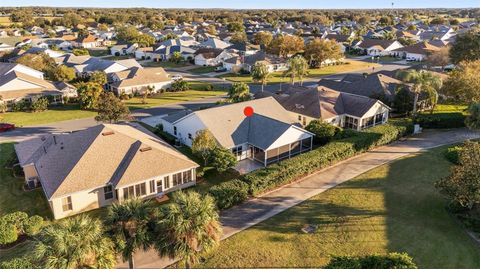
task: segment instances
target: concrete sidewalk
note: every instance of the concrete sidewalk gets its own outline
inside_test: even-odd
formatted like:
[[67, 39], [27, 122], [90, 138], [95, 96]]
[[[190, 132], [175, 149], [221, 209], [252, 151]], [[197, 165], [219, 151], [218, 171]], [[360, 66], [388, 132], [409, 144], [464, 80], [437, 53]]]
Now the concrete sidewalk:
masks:
[[[410, 138], [404, 141], [398, 141], [389, 145], [380, 147], [368, 152], [349, 159], [317, 172], [289, 185], [287, 185], [225, 211], [221, 212], [221, 221], [224, 233], [222, 240], [235, 234], [271, 217], [312, 197], [368, 171], [379, 166], [405, 156], [431, 148], [459, 142], [469, 139], [480, 138], [480, 132], [476, 132], [465, 129], [456, 129], [447, 131], [428, 131]], [[154, 251], [140, 252], [135, 255], [136, 268], [145, 269], [162, 268], [175, 262], [173, 259], [160, 259]], [[116, 268], [128, 268], [128, 263], [121, 263]]]

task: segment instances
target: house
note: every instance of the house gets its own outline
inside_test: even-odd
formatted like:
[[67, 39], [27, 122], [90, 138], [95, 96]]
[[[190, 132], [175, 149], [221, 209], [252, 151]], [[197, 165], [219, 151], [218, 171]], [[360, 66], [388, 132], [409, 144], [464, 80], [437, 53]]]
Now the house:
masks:
[[61, 57], [55, 59], [58, 64], [63, 64], [67, 66], [75, 69], [77, 75], [82, 76], [86, 76], [95, 71], [101, 71], [106, 72], [107, 76], [111, 73], [122, 71], [135, 67], [142, 68], [142, 66], [134, 59], [127, 59], [115, 61], [107, 60], [95, 57], [92, 57], [88, 55], [76, 56], [72, 54], [66, 54]]
[[363, 50], [366, 55], [373, 56], [386, 56], [391, 55], [393, 50], [403, 47], [398, 41], [394, 40], [372, 39], [366, 39], [359, 41], [354, 47], [354, 48]]
[[254, 65], [258, 62], [264, 63], [267, 67], [269, 71], [270, 72], [283, 71], [288, 69], [287, 61], [283, 58], [281, 58], [275, 55], [268, 54], [262, 51], [259, 52], [252, 55], [245, 56], [244, 61], [244, 69], [250, 73]]
[[0, 30], [0, 38], [3, 38], [8, 37], [8, 32], [5, 30]]
[[341, 92], [353, 94], [383, 100], [389, 104], [393, 102], [397, 89], [406, 85], [403, 82], [390, 76], [380, 73], [374, 73], [369, 75], [353, 74], [346, 75], [342, 80], [338, 81], [337, 80], [321, 79], [318, 83], [318, 85]]
[[232, 44], [229, 43], [221, 40], [217, 38], [208, 38], [207, 40], [199, 44], [200, 47], [205, 48], [222, 49], [222, 50], [228, 48], [226, 47], [230, 47]]
[[223, 60], [227, 59], [232, 57], [232, 55], [225, 50], [221, 49], [211, 48], [200, 48], [202, 49], [198, 49], [195, 53], [194, 60], [195, 65], [208, 66], [216, 66], [221, 64]]
[[118, 95], [125, 94], [142, 93], [148, 88], [152, 89], [152, 92], [155, 93], [162, 89], [169, 87], [171, 85], [172, 81], [168, 74], [166, 73], [164, 69], [160, 67], [143, 69], [143, 68], [134, 67], [129, 69], [111, 74], [111, 81], [107, 87]]
[[3, 43], [0, 42], [0, 52], [8, 52], [14, 50], [14, 47], [7, 44]]
[[129, 55], [134, 54], [137, 48], [138, 48], [138, 44], [136, 43], [132, 43], [134, 44], [123, 44], [112, 46], [110, 49], [110, 54], [114, 56]]
[[[176, 137], [179, 142], [191, 147], [193, 139], [198, 131], [205, 129], [209, 130], [219, 145], [232, 151], [239, 161], [247, 159], [265, 166], [283, 159], [311, 150], [313, 135], [295, 124], [295, 119], [272, 97], [221, 106], [195, 111], [185, 111], [169, 115], [160, 119], [164, 131]], [[254, 112], [252, 116], [248, 117], [243, 114], [246, 107], [252, 108]]]
[[94, 35], [90, 34], [88, 36], [84, 37], [80, 36], [72, 42], [72, 46], [76, 48], [94, 48], [99, 46], [99, 41]]
[[412, 45], [400, 48], [393, 50], [398, 56], [409, 61], [422, 61], [429, 55], [436, 51], [440, 50], [440, 48], [429, 43], [424, 41], [425, 42], [420, 42]]
[[[156, 49], [152, 54], [151, 59], [155, 61], [165, 61], [171, 58], [171, 57], [175, 52], [179, 52], [182, 56], [184, 60], [187, 60], [194, 59], [196, 50], [190, 47], [180, 45], [176, 45], [168, 46], [162, 45]], [[149, 56], [147, 52], [147, 57]]]
[[451, 28], [447, 27], [433, 27], [428, 30], [421, 33], [420, 34], [420, 39], [424, 41], [429, 41], [437, 39], [440, 40], [445, 41], [450, 39], [456, 35], [455, 31]]
[[102, 124], [77, 132], [45, 135], [15, 144], [15, 150], [20, 164], [24, 171], [26, 186], [32, 188], [40, 186], [43, 190], [55, 220], [137, 197], [142, 198], [154, 197], [160, 194], [165, 193], [195, 185], [195, 171], [198, 165], [163, 141], [157, 138], [139, 125], [131, 124]]
[[255, 97], [273, 96], [302, 126], [306, 126], [313, 120], [321, 120], [339, 127], [357, 130], [361, 130], [367, 128], [386, 123], [388, 119], [390, 108], [379, 100], [359, 95], [348, 93], [335, 91], [324, 86], [312, 87], [293, 86], [279, 94], [275, 94], [267, 92], [260, 93]]
[[51, 96], [50, 102], [54, 104], [63, 102], [62, 96], [62, 92], [52, 83], [43, 79], [44, 76], [42, 72], [30, 68], [21, 64], [9, 63], [0, 63], [0, 96], [2, 96], [2, 102], [5, 102], [9, 107], [13, 104], [21, 100], [31, 101], [44, 96]]

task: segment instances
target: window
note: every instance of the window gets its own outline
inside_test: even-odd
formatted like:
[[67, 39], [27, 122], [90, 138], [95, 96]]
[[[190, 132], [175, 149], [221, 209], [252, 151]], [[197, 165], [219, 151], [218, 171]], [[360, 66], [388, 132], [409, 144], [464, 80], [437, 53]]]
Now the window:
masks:
[[108, 185], [103, 188], [104, 192], [105, 201], [106, 200], [108, 200], [113, 198], [113, 189], [112, 185]]
[[192, 181], [192, 174], [190, 170], [186, 171], [184, 171], [183, 174], [183, 183], [187, 183]]
[[165, 176], [164, 178], [164, 182], [165, 188], [166, 189], [170, 188], [170, 181], [169, 176]]
[[156, 184], [158, 194], [159, 192], [160, 194], [163, 190], [163, 182], [161, 178], [160, 180], [157, 180]]
[[358, 124], [358, 119], [347, 116], [345, 116], [345, 119], [344, 128], [354, 129], [357, 130]]
[[378, 114], [375, 116], [375, 122], [376, 124], [383, 123], [384, 119], [384, 114], [382, 113]]
[[174, 133], [174, 135], [177, 135], [177, 127], [175, 126], [173, 127]]
[[142, 196], [146, 195], [146, 184], [144, 183], [139, 184], [135, 185], [135, 193], [136, 197]]
[[302, 116], [300, 115], [298, 115], [298, 121], [301, 121], [302, 120]]
[[188, 137], [191, 141], [193, 139], [191, 133], [188, 133]]
[[374, 117], [372, 116], [373, 117], [369, 117], [362, 120], [362, 129], [365, 128], [366, 128], [370, 127], [374, 125]]
[[182, 184], [182, 173], [180, 172], [181, 173], [174, 174], [172, 180], [173, 178], [173, 187], [178, 185], [181, 184]]
[[239, 146], [234, 148], [233, 147], [232, 152], [235, 156], [240, 157], [242, 155], [243, 147], [241, 146]]
[[62, 198], [62, 208], [64, 212], [67, 211], [71, 210], [73, 209], [72, 204], [71, 196], [66, 197]]
[[130, 198], [134, 198], [135, 197], [134, 190], [134, 186], [131, 186], [123, 188], [123, 199], [126, 200]]
[[150, 184], [150, 193], [155, 193], [155, 180], [151, 180], [149, 184]]

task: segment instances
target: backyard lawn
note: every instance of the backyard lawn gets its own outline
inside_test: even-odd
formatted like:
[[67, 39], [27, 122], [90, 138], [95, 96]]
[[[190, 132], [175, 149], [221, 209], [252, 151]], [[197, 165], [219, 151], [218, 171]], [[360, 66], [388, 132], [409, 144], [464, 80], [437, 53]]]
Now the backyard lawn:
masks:
[[48, 109], [47, 111], [34, 113], [32, 112], [9, 112], [0, 114], [0, 121], [3, 122], [14, 123], [18, 127], [44, 124], [54, 122], [77, 119], [84, 118], [94, 117], [97, 113], [93, 111], [80, 110], [79, 105], [64, 105], [62, 106], [55, 106]]
[[[379, 64], [353, 60], [345, 60], [346, 64], [330, 66], [322, 67], [324, 68], [311, 69], [311, 67], [308, 71], [309, 73], [306, 78], [320, 78], [320, 77], [334, 74], [339, 73], [349, 72], [361, 70], [368, 70], [373, 67], [377, 68], [381, 66]], [[226, 75], [218, 76], [234, 82], [254, 83], [253, 82], [251, 75], [224, 74]], [[283, 72], [273, 72], [270, 76], [267, 83], [279, 83], [283, 82], [285, 83], [289, 82], [289, 78], [283, 76]]]
[[[372, 170], [352, 180], [327, 191], [262, 223], [222, 241], [218, 250], [206, 257], [206, 261], [198, 266], [207, 268], [218, 267], [309, 267], [318, 267], [327, 263], [332, 255], [361, 255], [396, 251], [409, 253], [421, 269], [443, 269], [480, 268], [480, 249], [449, 214], [445, 209], [446, 202], [432, 184], [442, 177], [447, 175], [450, 163], [444, 159], [442, 152], [445, 147], [408, 157]], [[303, 225], [318, 225], [315, 233], [307, 234], [302, 232]]]
[[[170, 92], [164, 93], [151, 97], [147, 98], [147, 103], [145, 104], [142, 103], [142, 97], [134, 97], [124, 102], [128, 105], [131, 110], [154, 107], [169, 104], [177, 103], [181, 102], [201, 99], [205, 98], [219, 96], [227, 94], [225, 91], [220, 91], [216, 90], [212, 91], [198, 90], [189, 90], [181, 92]], [[202, 87], [198, 83], [196, 87]]]
[[90, 56], [96, 57], [105, 56], [109, 55], [109, 50], [105, 48], [96, 48], [92, 49], [88, 49]]
[[141, 65], [145, 67], [155, 67], [172, 68], [176, 68], [188, 66], [189, 64], [184, 62], [178, 63], [176, 63], [168, 61], [164, 61], [158, 62], [150, 61], [148, 62], [142, 62]]
[[195, 69], [190, 69], [189, 72], [196, 74], [201, 74], [210, 73], [215, 71], [216, 66], [200, 66], [202, 67], [193, 68]]

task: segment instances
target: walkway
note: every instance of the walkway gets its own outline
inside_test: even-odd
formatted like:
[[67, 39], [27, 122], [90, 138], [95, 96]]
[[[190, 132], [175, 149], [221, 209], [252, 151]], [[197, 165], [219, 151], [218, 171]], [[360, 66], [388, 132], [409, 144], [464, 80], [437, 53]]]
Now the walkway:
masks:
[[[245, 203], [220, 213], [224, 234], [222, 240], [269, 218], [312, 197], [383, 164], [391, 162], [399, 158], [431, 148], [463, 141], [469, 139], [480, 138], [480, 133], [463, 129], [456, 129], [447, 131], [428, 131], [410, 138], [404, 141], [399, 141], [376, 149], [344, 161], [306, 177], [301, 180], [268, 193], [258, 198], [249, 200]], [[162, 268], [175, 262], [169, 259], [160, 259], [153, 250], [145, 252], [140, 252], [135, 256], [136, 268], [145, 269]], [[128, 268], [128, 263], [119, 264], [117, 268]]]

